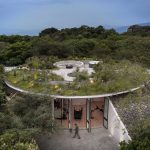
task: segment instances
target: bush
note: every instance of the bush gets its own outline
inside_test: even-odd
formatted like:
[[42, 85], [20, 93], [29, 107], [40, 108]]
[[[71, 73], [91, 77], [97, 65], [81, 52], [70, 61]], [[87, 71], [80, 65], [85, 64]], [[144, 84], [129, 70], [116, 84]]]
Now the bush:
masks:
[[122, 150], [149, 150], [150, 146], [150, 121], [149, 119], [145, 121], [141, 121], [138, 125], [137, 123], [135, 128], [134, 126], [132, 133], [133, 131], [133, 136], [132, 141], [129, 141], [129, 143], [124, 142], [124, 141], [120, 143], [121, 149]]
[[3, 133], [5, 134], [0, 135], [0, 150], [38, 150], [38, 147], [34, 139], [33, 138], [32, 132], [29, 131], [31, 130], [13, 130], [11, 131]]
[[28, 96], [27, 95], [23, 95], [15, 98], [15, 99], [8, 103], [8, 106], [11, 112], [15, 113], [13, 114], [20, 118], [25, 128], [33, 128], [41, 130], [50, 131], [51, 133], [54, 123], [52, 119], [51, 110], [51, 100], [48, 98], [40, 96], [36, 96], [32, 95]]
[[5, 92], [4, 83], [4, 68], [1, 64], [0, 67], [0, 105], [5, 103], [6, 101], [6, 97], [4, 96], [6, 96]]
[[12, 125], [11, 124], [12, 120], [11, 116], [10, 116], [7, 114], [0, 112], [0, 134], [4, 132], [6, 129], [10, 129]]

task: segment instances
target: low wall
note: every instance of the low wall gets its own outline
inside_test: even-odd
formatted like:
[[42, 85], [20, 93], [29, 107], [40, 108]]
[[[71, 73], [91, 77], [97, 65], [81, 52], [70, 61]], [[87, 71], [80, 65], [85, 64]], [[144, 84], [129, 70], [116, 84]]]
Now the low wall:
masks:
[[129, 142], [127, 141], [131, 140], [131, 138], [128, 133], [128, 132], [125, 126], [121, 120], [116, 110], [111, 101], [109, 101], [109, 105], [108, 118], [108, 129], [113, 137], [115, 138], [118, 143], [122, 141], [124, 141]]
[[6, 86], [12, 89], [17, 92], [27, 94], [34, 94], [42, 96], [50, 96], [54, 98], [67, 99], [89, 99], [93, 98], [91, 99], [96, 98], [110, 97], [115, 96], [125, 94], [136, 91], [137, 90], [141, 88], [142, 87], [144, 87], [144, 85], [142, 85], [138, 87], [128, 90], [114, 93], [110, 93], [97, 95], [93, 95], [81, 96], [67, 96], [57, 95], [53, 95], [41, 93], [37, 93], [30, 91], [24, 90], [20, 88], [13, 86], [12, 84], [5, 80], [5, 82]]

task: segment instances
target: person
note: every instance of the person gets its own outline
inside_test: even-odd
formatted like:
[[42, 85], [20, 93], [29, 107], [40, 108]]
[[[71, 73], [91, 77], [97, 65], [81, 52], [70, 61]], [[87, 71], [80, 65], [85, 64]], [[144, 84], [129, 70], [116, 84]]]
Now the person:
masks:
[[80, 139], [79, 132], [79, 128], [77, 124], [75, 122], [75, 133], [73, 137], [74, 139], [77, 135], [78, 139]]

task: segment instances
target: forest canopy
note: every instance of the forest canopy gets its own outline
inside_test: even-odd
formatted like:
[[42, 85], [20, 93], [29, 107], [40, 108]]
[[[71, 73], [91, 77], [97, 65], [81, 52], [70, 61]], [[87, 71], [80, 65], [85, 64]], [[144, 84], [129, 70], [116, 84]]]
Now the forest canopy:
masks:
[[105, 30], [103, 26], [91, 27], [84, 25], [78, 28], [67, 28], [59, 30], [55, 28], [49, 28], [45, 29], [39, 33], [39, 36], [26, 36], [14, 35], [8, 36], [4, 35], [0, 35], [0, 63], [9, 66], [19, 65], [24, 63], [27, 58], [35, 56], [54, 56], [60, 58], [66, 58], [70, 57], [74, 58], [77, 57], [81, 58], [86, 57], [99, 58], [104, 60], [108, 60], [112, 59], [117, 60], [129, 60], [133, 62], [138, 62], [149, 68], [150, 64], [150, 60], [149, 62], [150, 54], [150, 27], [131, 26], [126, 33], [122, 34], [118, 34], [114, 29]]
[[[51, 107], [51, 101], [45, 97], [39, 98], [33, 95], [29, 96], [25, 95], [20, 95], [12, 98], [11, 101], [7, 101], [6, 93], [4, 83], [4, 70], [3, 65], [8, 66], [14, 66], [21, 65], [25, 63], [34, 70], [39, 69], [53, 69], [52, 63], [60, 59], [68, 59], [83, 60], [86, 58], [90, 58], [93, 60], [103, 60], [104, 63], [109, 62], [103, 66], [97, 66], [96, 70], [101, 70], [101, 73], [97, 71], [93, 76], [93, 79], [105, 89], [97, 88], [97, 84], [94, 84], [95, 87], [84, 84], [86, 80], [90, 81], [86, 72], [78, 73], [76, 75], [76, 81], [81, 82], [82, 80], [82, 87], [78, 84], [72, 85], [72, 91], [70, 86], [66, 86], [68, 95], [87, 95], [87, 90], [94, 94], [100, 91], [105, 92], [113, 92], [116, 90], [127, 90], [122, 88], [125, 86], [130, 88], [135, 87], [129, 84], [133, 82], [137, 86], [145, 81], [144, 72], [143, 67], [139, 67], [138, 63], [148, 68], [150, 67], [150, 26], [143, 27], [135, 25], [130, 27], [126, 33], [119, 34], [113, 29], [106, 29], [102, 26], [94, 27], [84, 25], [78, 28], [67, 28], [59, 30], [53, 27], [45, 29], [39, 33], [39, 36], [4, 35], [0, 35], [0, 65], [0, 77], [0, 149], [12, 149], [16, 150], [21, 149], [28, 149], [29, 147], [34, 150], [39, 150], [35, 141], [37, 134], [45, 132], [51, 132], [57, 129], [54, 121], [53, 123], [50, 107]], [[32, 75], [29, 71], [23, 72], [19, 71], [8, 74], [8, 80], [10, 77], [15, 84], [20, 84], [20, 86], [31, 86], [27, 88], [36, 87], [43, 80], [44, 84], [49, 79], [63, 80], [58, 76], [52, 74], [47, 78], [45, 78], [46, 72], [40, 73], [35, 71]], [[145, 148], [148, 144], [149, 147], [150, 132], [149, 119], [147, 123], [141, 126], [134, 132], [133, 141], [129, 142], [129, 144], [125, 143], [121, 143], [122, 150], [129, 149]], [[110, 64], [113, 62], [120, 62], [122, 59], [124, 63], [128, 61], [128, 69], [123, 71], [122, 78], [118, 78], [118, 74], [116, 68], [117, 64]], [[57, 86], [53, 86], [54, 93], [65, 94], [66, 89], [62, 89]], [[131, 82], [125, 82], [125, 78], [129, 79]], [[135, 68], [138, 70], [139, 74], [136, 75]], [[130, 74], [131, 78], [127, 78], [126, 74]], [[114, 85], [115, 78], [118, 81]], [[127, 66], [124, 64], [118, 64], [123, 66]], [[141, 82], [136, 82], [138, 78]], [[135, 117], [131, 120], [135, 121]], [[132, 63], [137, 64], [132, 66]], [[29, 80], [33, 80], [30, 83]], [[140, 113], [141, 109], [139, 109]]]

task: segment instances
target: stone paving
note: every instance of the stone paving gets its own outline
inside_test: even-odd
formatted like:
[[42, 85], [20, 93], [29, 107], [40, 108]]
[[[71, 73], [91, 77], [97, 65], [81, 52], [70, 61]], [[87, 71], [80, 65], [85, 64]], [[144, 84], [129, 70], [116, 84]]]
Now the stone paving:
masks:
[[58, 133], [52, 136], [47, 137], [45, 136], [39, 138], [38, 141], [39, 146], [40, 150], [119, 150], [119, 146], [118, 146], [116, 141], [115, 140], [109, 133], [109, 131], [103, 128], [99, 128], [97, 129], [92, 129], [92, 132], [90, 133], [87, 132], [87, 130], [80, 130], [79, 134], [80, 132], [81, 139], [76, 138], [72, 138], [74, 134], [75, 133], [71, 133], [67, 130], [68, 131], [61, 131]]

